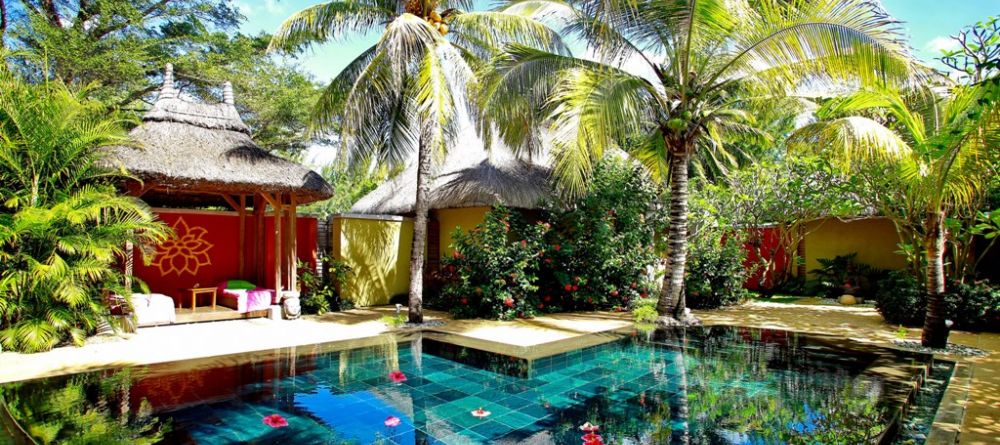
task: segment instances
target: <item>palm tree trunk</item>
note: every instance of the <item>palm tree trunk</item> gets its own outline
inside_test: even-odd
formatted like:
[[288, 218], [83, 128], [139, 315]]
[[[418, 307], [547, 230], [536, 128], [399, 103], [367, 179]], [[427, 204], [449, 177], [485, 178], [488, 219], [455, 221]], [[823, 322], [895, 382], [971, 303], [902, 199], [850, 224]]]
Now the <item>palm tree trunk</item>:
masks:
[[947, 345], [948, 329], [945, 323], [945, 308], [944, 303], [945, 281], [944, 266], [945, 234], [943, 225], [945, 216], [943, 211], [934, 211], [929, 213], [925, 223], [926, 234], [924, 239], [926, 259], [926, 280], [927, 302], [925, 318], [922, 336], [922, 343], [924, 347], [943, 348]]
[[431, 160], [430, 147], [421, 139], [418, 153], [417, 188], [414, 208], [415, 214], [410, 265], [410, 279], [408, 301], [408, 318], [410, 323], [423, 323], [422, 309], [423, 275], [427, 238], [429, 204], [427, 200], [431, 181], [430, 174]]
[[688, 166], [690, 155], [685, 154], [675, 155], [671, 157], [670, 174], [670, 216], [668, 232], [668, 240], [669, 252], [667, 264], [667, 272], [664, 277], [657, 305], [657, 311], [661, 318], [672, 317], [679, 320], [683, 317], [686, 306], [684, 291], [684, 276], [686, 267], [687, 249], [688, 173]]

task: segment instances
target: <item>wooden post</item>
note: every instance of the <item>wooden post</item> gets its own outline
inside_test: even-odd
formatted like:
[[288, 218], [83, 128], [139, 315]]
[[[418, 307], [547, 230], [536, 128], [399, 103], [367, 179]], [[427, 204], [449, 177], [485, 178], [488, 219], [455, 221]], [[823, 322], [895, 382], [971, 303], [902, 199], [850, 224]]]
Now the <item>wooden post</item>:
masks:
[[239, 221], [239, 241], [238, 264], [238, 274], [241, 279], [246, 279], [245, 272], [245, 256], [246, 236], [245, 232], [246, 218], [246, 196], [241, 194], [239, 198], [239, 202], [240, 208], [238, 209]]
[[290, 193], [288, 216], [289, 221], [288, 232], [288, 246], [290, 262], [289, 289], [292, 291], [297, 291], [297, 204], [295, 196]]
[[273, 215], [274, 231], [274, 263], [275, 285], [276, 296], [279, 298], [282, 290], [282, 249], [281, 226], [282, 215], [281, 214], [282, 209], [281, 198], [281, 194], [275, 196], [275, 200], [272, 204], [274, 207]]
[[255, 281], [262, 286], [265, 278], [265, 225], [265, 216], [266, 202], [261, 194], [255, 194], [254, 199], [254, 238], [253, 253]]

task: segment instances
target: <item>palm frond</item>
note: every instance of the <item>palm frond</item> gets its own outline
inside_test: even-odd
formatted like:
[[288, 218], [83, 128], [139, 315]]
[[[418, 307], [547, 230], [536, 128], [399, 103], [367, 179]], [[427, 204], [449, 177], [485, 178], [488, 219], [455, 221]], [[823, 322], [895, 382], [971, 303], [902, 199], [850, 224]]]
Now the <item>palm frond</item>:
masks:
[[904, 161], [911, 158], [913, 154], [911, 147], [895, 132], [868, 118], [853, 116], [810, 124], [798, 130], [787, 139], [787, 146], [793, 151], [820, 153], [830, 157], [836, 164], [846, 169], [858, 163], [871, 160], [884, 161]]
[[390, 9], [386, 3], [358, 0], [344, 0], [318, 4], [304, 9], [294, 14], [283, 22], [273, 36], [268, 49], [270, 51], [298, 49], [311, 44], [340, 38], [353, 34], [362, 34], [376, 26], [389, 22], [396, 13], [395, 9]]

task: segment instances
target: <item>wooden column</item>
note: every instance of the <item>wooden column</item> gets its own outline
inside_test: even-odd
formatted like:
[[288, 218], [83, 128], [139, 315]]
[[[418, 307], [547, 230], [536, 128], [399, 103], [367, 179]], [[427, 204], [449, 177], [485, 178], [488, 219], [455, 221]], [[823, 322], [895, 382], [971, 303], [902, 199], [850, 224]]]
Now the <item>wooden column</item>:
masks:
[[253, 255], [255, 282], [262, 286], [264, 285], [265, 275], [265, 264], [266, 260], [265, 249], [265, 221], [266, 201], [261, 194], [254, 195], [254, 234]]
[[274, 207], [273, 215], [274, 229], [274, 265], [275, 289], [279, 298], [282, 290], [282, 247], [281, 228], [282, 212], [281, 194], [275, 196], [272, 204]]
[[239, 219], [239, 234], [238, 273], [240, 279], [246, 279], [245, 271], [246, 255], [246, 196], [241, 194], [239, 198], [239, 203], [240, 207], [238, 211]]
[[290, 195], [289, 199], [288, 214], [288, 223], [287, 234], [288, 243], [287, 247], [290, 267], [289, 282], [289, 290], [297, 292], [297, 203], [294, 195]]

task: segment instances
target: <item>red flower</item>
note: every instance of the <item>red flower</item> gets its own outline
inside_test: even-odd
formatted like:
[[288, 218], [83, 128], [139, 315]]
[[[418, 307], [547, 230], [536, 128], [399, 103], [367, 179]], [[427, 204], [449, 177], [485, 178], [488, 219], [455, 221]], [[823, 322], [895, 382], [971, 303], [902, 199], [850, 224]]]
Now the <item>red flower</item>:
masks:
[[263, 423], [273, 428], [278, 428], [288, 426], [287, 420], [282, 416], [278, 414], [271, 414], [273, 415], [265, 416], [262, 420]]
[[642, 292], [641, 294], [640, 292], [640, 296], [641, 298], [645, 298], [647, 297], [647, 293], [646, 292]]
[[401, 421], [398, 417], [390, 415], [385, 419], [384, 423], [386, 427], [395, 427], [399, 425], [400, 425]]
[[593, 300], [592, 298], [588, 298], [587, 300], [588, 304], [593, 304]]
[[461, 304], [463, 305], [467, 305], [468, 303], [468, 299], [466, 297], [462, 297], [460, 300]]
[[389, 378], [395, 383], [401, 383], [407, 381], [406, 375], [402, 371], [396, 370], [389, 373]]
[[632, 282], [630, 286], [631, 286], [632, 289], [636, 289], [637, 287], [637, 283], [633, 282]]
[[544, 261], [546, 264], [551, 264], [552, 262], [552, 260], [548, 258], [545, 258]]
[[479, 418], [483, 418], [487, 417], [492, 414], [491, 413], [490, 411], [486, 411], [481, 407], [477, 409], [470, 412], [475, 417]]
[[521, 240], [520, 243], [522, 248], [524, 248], [528, 245], [527, 244], [526, 240]]
[[539, 309], [544, 309], [544, 303], [539, 303], [538, 306]]
[[550, 302], [551, 300], [551, 296], [547, 295], [542, 299], [546, 302]]
[[561, 249], [561, 245], [557, 244], [553, 246], [555, 251], [560, 251]]
[[460, 259], [462, 258], [462, 254], [457, 250], [453, 251], [452, 255], [454, 259]]
[[514, 300], [510, 298], [508, 298], [503, 301], [504, 305], [508, 307], [513, 307], [514, 305]]
[[610, 295], [613, 297], [618, 297], [619, 295], [619, 294], [618, 290], [614, 290], [610, 292]]
[[569, 292], [573, 290], [573, 286], [570, 284], [566, 284], [565, 287], [564, 287], [567, 292]]
[[576, 292], [577, 290], [578, 292], [579, 288], [577, 285], [573, 285], [572, 287], [572, 291]]

